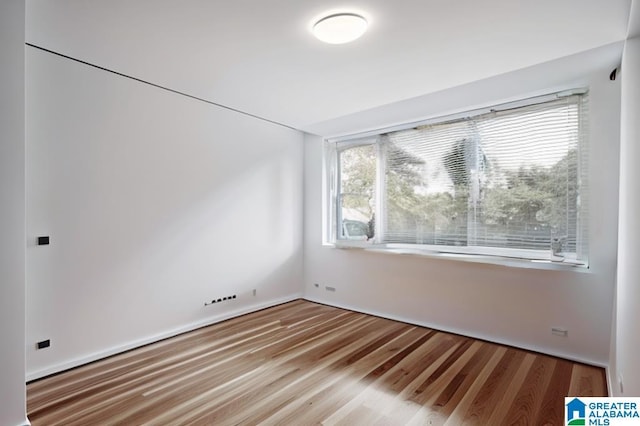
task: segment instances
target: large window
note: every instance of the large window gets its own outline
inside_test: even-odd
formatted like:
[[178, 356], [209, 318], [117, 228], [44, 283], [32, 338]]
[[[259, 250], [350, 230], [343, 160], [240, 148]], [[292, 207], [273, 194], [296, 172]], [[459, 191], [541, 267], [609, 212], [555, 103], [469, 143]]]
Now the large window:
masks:
[[331, 232], [329, 239], [339, 244], [390, 248], [407, 247], [435, 251], [549, 260], [587, 264], [587, 187], [586, 94], [573, 92], [553, 95], [441, 119], [384, 132], [329, 141], [329, 213]]

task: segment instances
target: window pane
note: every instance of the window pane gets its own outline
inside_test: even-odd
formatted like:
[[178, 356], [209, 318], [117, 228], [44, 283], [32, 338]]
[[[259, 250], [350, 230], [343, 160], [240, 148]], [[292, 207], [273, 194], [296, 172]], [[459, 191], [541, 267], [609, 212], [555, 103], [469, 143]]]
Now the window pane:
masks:
[[578, 108], [576, 104], [534, 106], [478, 122], [479, 145], [487, 164], [484, 174], [480, 178], [481, 198], [477, 211], [477, 226], [471, 240], [472, 245], [514, 248], [550, 250], [553, 242], [556, 251], [575, 253], [577, 222], [577, 189]]
[[470, 174], [475, 167], [474, 142], [473, 128], [467, 121], [422, 127], [388, 134], [384, 140], [385, 166], [385, 242], [462, 246], [467, 245], [468, 207], [470, 200], [471, 179]]
[[375, 145], [371, 144], [351, 148], [340, 151], [339, 156], [339, 168], [340, 172], [339, 179], [338, 221], [339, 225], [338, 234], [340, 239], [367, 240], [374, 237], [374, 220], [376, 184], [377, 150]]
[[338, 192], [335, 213], [338, 238], [369, 240], [374, 237], [374, 228], [378, 230], [377, 242], [443, 246], [448, 251], [542, 259], [564, 257], [587, 261], [587, 182], [586, 115], [587, 97], [581, 94], [562, 97], [553, 95], [524, 106], [512, 104], [450, 120], [376, 135], [376, 139], [354, 139], [341, 147], [338, 142]]

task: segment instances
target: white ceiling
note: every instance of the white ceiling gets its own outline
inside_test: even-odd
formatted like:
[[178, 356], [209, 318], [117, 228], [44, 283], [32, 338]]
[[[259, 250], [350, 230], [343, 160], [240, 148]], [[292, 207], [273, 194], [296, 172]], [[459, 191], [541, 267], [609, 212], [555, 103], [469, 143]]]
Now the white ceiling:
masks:
[[[625, 39], [631, 0], [354, 0], [350, 1], [284, 0], [27, 0], [27, 42], [78, 59], [302, 130], [319, 129], [318, 125], [366, 110], [436, 92], [592, 49]], [[370, 30], [358, 41], [346, 45], [326, 45], [314, 39], [309, 30], [313, 21], [324, 13], [346, 10], [358, 12], [369, 18]]]

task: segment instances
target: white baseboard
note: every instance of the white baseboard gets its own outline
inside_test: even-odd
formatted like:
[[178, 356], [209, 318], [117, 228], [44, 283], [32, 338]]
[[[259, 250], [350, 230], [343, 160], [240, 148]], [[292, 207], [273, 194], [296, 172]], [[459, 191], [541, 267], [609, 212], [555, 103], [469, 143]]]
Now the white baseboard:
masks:
[[617, 397], [621, 396], [619, 390], [618, 392], [617, 383], [617, 377], [612, 376], [612, 372], [610, 367], [606, 367], [605, 372], [606, 370], [606, 382], [608, 394], [609, 397]]
[[25, 417], [24, 420], [20, 423], [15, 425], [18, 426], [31, 426], [31, 424], [28, 418], [25, 413]]
[[302, 298], [302, 293], [295, 293], [287, 296], [239, 308], [235, 310], [211, 317], [160, 333], [101, 351], [89, 355], [76, 358], [69, 361], [51, 366], [37, 371], [27, 372], [26, 377], [26, 382], [35, 380], [73, 368], [120, 353], [184, 333], [236, 317]]
[[304, 299], [309, 301], [367, 314], [392, 320], [445, 332], [517, 348], [544, 354], [572, 361], [607, 369], [609, 365], [604, 362], [582, 357], [569, 353], [564, 353], [532, 345], [523, 344], [520, 342], [514, 342], [492, 336], [469, 332], [468, 330], [458, 329], [444, 326], [440, 324], [430, 323], [377, 311], [365, 309], [361, 307], [357, 307], [346, 304], [330, 302], [325, 300], [304, 295]]

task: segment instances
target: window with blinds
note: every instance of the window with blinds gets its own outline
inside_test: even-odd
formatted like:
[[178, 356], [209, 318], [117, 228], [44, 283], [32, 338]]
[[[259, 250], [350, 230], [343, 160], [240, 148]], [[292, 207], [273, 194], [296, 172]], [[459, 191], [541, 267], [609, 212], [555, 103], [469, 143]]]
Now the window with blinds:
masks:
[[503, 256], [530, 259], [562, 260], [587, 263], [587, 183], [586, 176], [587, 154], [587, 94], [555, 94], [517, 104], [505, 105], [421, 124], [398, 130], [382, 132], [362, 138], [352, 138], [335, 141], [335, 185], [334, 202], [336, 239], [345, 241], [362, 240], [381, 245], [410, 245], [440, 251]]

